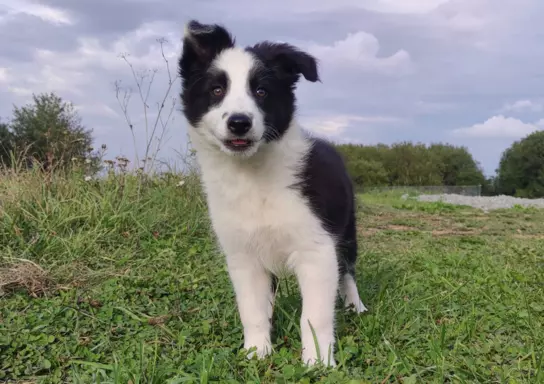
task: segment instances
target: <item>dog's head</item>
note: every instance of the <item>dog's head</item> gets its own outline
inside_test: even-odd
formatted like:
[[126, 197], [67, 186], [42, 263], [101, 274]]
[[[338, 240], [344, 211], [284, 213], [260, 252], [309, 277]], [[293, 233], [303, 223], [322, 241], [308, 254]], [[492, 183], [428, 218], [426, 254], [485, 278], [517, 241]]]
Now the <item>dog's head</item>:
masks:
[[258, 151], [259, 147], [269, 142], [280, 139], [289, 127], [295, 111], [295, 86], [301, 74], [309, 81], [314, 82], [319, 80], [316, 60], [311, 56], [288, 44], [273, 43], [265, 41], [250, 47], [243, 48], [235, 46], [235, 40], [225, 28], [217, 24], [207, 25], [191, 20], [186, 26], [183, 42], [183, 51], [179, 60], [179, 71], [182, 81], [182, 90], [181, 97], [184, 114], [193, 129], [205, 140], [228, 154], [250, 156]]

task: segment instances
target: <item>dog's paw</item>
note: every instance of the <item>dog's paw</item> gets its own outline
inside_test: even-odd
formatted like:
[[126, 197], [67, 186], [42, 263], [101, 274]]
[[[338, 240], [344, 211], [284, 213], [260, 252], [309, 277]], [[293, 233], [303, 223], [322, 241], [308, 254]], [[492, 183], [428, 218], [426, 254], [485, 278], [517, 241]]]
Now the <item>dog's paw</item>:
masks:
[[244, 349], [248, 352], [246, 358], [251, 359], [256, 356], [259, 359], [265, 358], [267, 356], [272, 352], [272, 345], [268, 342], [262, 342], [258, 344], [249, 342], [244, 344]]
[[308, 348], [304, 348], [302, 354], [302, 360], [305, 365], [312, 366], [318, 364], [322, 364], [328, 367], [336, 367], [336, 362], [334, 356], [333, 350], [333, 346], [331, 343], [326, 349], [319, 352], [321, 352], [318, 356], [317, 350], [314, 345]]
[[315, 355], [316, 354], [312, 355], [309, 353], [303, 353], [302, 359], [304, 363], [305, 364], [309, 366], [313, 366], [317, 364], [322, 364], [328, 367], [332, 368], [336, 367], [336, 362], [333, 356], [327, 357], [321, 357], [321, 359], [317, 359], [319, 358]]
[[361, 300], [358, 300], [358, 302], [346, 302], [345, 305], [345, 309], [348, 311], [354, 312], [358, 314], [360, 314], [368, 311], [368, 310]]

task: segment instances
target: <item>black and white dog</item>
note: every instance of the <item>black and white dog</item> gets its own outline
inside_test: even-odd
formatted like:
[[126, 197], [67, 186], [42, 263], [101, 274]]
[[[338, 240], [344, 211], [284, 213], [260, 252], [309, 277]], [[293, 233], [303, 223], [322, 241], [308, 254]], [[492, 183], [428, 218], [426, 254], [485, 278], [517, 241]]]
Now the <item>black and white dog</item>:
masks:
[[316, 59], [288, 44], [262, 42], [250, 47], [238, 47], [230, 33], [223, 26], [203, 24], [193, 20], [186, 25], [179, 67], [182, 84], [181, 98], [184, 114], [189, 124], [189, 133], [201, 172], [213, 228], [225, 255], [244, 329], [244, 348], [254, 348], [260, 358], [271, 352], [270, 332], [276, 277], [284, 272], [293, 272], [298, 279], [303, 300], [301, 331], [304, 362], [311, 364], [319, 361], [334, 366], [334, 316], [338, 289], [346, 306], [360, 312], [367, 310], [360, 299], [355, 281], [355, 264], [357, 253], [355, 202], [352, 184], [341, 158], [331, 145], [304, 133], [295, 120], [295, 86], [301, 74], [311, 83], [319, 80]]

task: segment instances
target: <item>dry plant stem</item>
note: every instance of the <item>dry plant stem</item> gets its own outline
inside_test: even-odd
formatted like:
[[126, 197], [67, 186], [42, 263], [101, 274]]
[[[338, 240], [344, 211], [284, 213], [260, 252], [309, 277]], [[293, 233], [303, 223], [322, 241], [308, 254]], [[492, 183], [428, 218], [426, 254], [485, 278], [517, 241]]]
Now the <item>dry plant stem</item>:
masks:
[[182, 160], [185, 166], [189, 173], [195, 173], [196, 171], [194, 160], [195, 158], [195, 153], [193, 149], [192, 148], [191, 141], [189, 136], [187, 133], [187, 142], [185, 150], [185, 154], [180, 153], [180, 151], [176, 150], [175, 151]]
[[[147, 147], [148, 149], [150, 140], [148, 132], [148, 120], [147, 111], [149, 107], [147, 101], [149, 94], [157, 69], [153, 69], [152, 72], [151, 78], [149, 82], [146, 95], [144, 97], [142, 86], [146, 75], [140, 75], [139, 79], [133, 66], [128, 60], [126, 55], [122, 55], [123, 60], [127, 63], [131, 70], [133, 77], [138, 89], [138, 94], [139, 94], [143, 109], [145, 122], [145, 128]], [[144, 159], [147, 159], [147, 149], [146, 152]]]
[[[157, 128], [158, 122], [160, 121], [162, 127], [162, 131], [159, 139], [157, 145], [157, 149], [154, 153], [152, 160], [152, 164], [154, 164], [158, 153], [168, 125], [172, 117], [175, 107], [177, 99], [172, 97], [172, 103], [166, 122], [163, 122], [162, 117], [162, 113], [167, 99], [170, 94], [173, 85], [175, 84], [179, 77], [177, 74], [173, 79], [170, 70], [169, 62], [164, 52], [164, 47], [165, 39], [159, 39], [158, 41], [160, 45], [161, 51], [161, 55], [164, 61], [167, 70], [168, 78], [168, 87], [164, 95], [162, 102], [158, 106], [158, 113], [153, 127], [152, 136], [153, 137]], [[150, 142], [149, 140], [146, 150], [146, 159], [148, 158]]]
[[[115, 83], [116, 96], [132, 135], [135, 149], [136, 162], [135, 163], [137, 168], [142, 161], [142, 172], [151, 171], [156, 161], [157, 156], [161, 149], [165, 134], [168, 129], [168, 125], [173, 119], [173, 113], [178, 98], [172, 97], [171, 107], [166, 110], [167, 100], [179, 75], [173, 76], [170, 69], [169, 61], [165, 55], [164, 48], [165, 39], [158, 39], [161, 51], [161, 55], [165, 63], [168, 77], [168, 85], [162, 98], [157, 104], [157, 115], [152, 125], [149, 121], [148, 111], [149, 105], [148, 101], [158, 68], [151, 70], [151, 74], [147, 86], [144, 84], [148, 76], [145, 73], [138, 75], [136, 70], [126, 54], [120, 56], [126, 62], [130, 69], [134, 81], [138, 90], [138, 94], [144, 111], [146, 146], [143, 159], [140, 160], [137, 149], [136, 142], [136, 136], [134, 130], [134, 126], [129, 116], [128, 107], [130, 100], [131, 90], [121, 90], [120, 82]], [[157, 141], [155, 149], [152, 146], [154, 141]], [[167, 113], [166, 120], [162, 115]]]
[[[135, 153], [136, 164], [139, 164], [139, 160], [137, 148], [136, 143], [136, 138], [134, 132], [134, 127], [131, 121], [130, 117], [128, 113], [128, 107], [130, 100], [131, 92], [127, 90], [122, 91], [121, 89], [120, 82], [116, 80], [115, 85], [116, 95], [116, 99], [117, 99], [131, 133], [133, 140], [133, 142]], [[120, 95], [123, 91], [123, 97], [121, 101]]]

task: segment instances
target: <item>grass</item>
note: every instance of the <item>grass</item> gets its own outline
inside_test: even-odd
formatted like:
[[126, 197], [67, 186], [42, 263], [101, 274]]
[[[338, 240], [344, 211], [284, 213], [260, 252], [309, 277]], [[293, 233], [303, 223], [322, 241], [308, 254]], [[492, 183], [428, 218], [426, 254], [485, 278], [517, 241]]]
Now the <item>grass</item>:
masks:
[[370, 312], [361, 316], [337, 310], [337, 370], [300, 366], [299, 318], [302, 306], [294, 278], [282, 282], [274, 316], [274, 355], [264, 360], [246, 360], [242, 353], [242, 330], [223, 257], [219, 254], [211, 233], [204, 200], [197, 182], [189, 176], [181, 187], [177, 175], [151, 179], [118, 175], [101, 182], [85, 182], [83, 175], [58, 176], [45, 180], [37, 172], [1, 176], [0, 191], [0, 381], [54, 383], [69, 381], [79, 383], [313, 383], [544, 383], [544, 301], [542, 277], [544, 273], [544, 211], [517, 208], [486, 213], [446, 204], [403, 201], [393, 194], [360, 196], [359, 218], [360, 244], [358, 279], [361, 295]]

